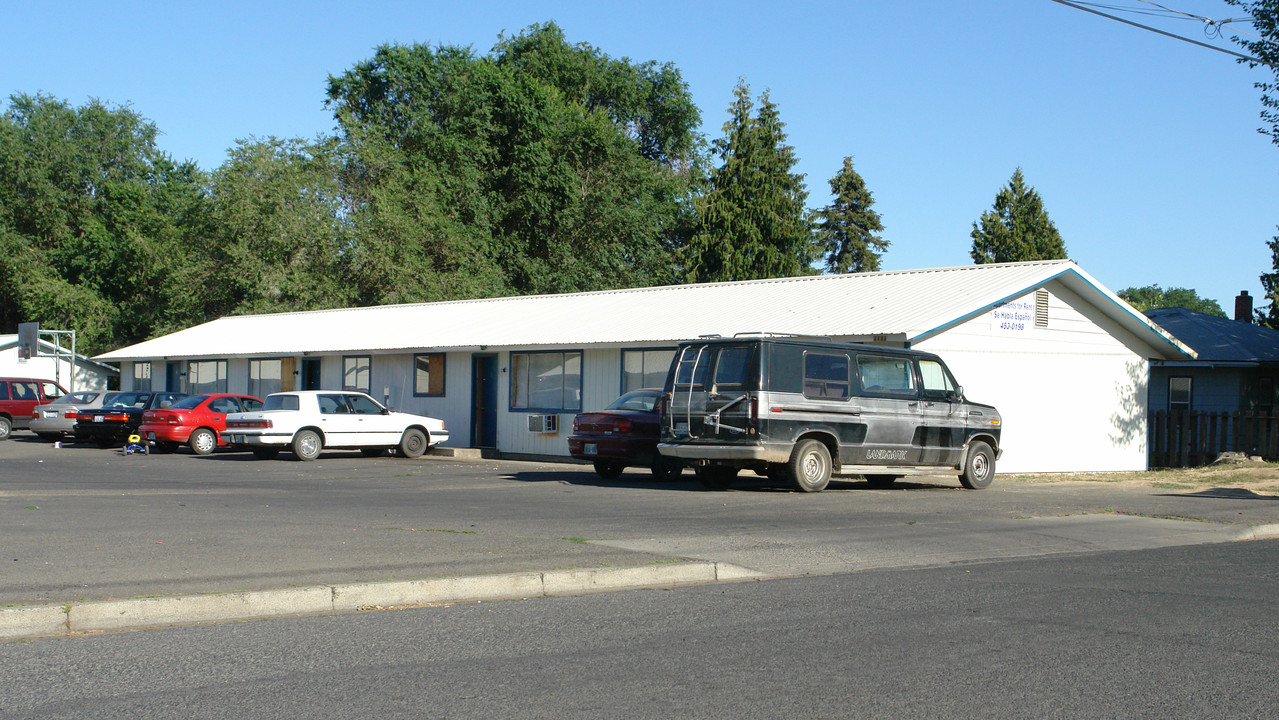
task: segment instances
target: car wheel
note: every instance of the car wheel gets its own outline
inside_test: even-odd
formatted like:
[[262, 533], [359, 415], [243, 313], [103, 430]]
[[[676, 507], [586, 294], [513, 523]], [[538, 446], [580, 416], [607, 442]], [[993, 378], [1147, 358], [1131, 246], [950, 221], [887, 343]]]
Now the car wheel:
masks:
[[886, 475], [879, 474], [875, 475], [868, 475], [864, 476], [869, 485], [873, 488], [884, 489], [891, 487], [899, 477], [895, 475]]
[[322, 447], [322, 441], [320, 437], [316, 432], [309, 430], [302, 430], [295, 434], [292, 444], [292, 450], [297, 459], [303, 461], [311, 461], [316, 459], [320, 454]]
[[280, 451], [278, 448], [253, 448], [252, 452], [255, 457], [259, 459], [273, 459], [277, 457]]
[[792, 486], [801, 492], [819, 492], [827, 488], [831, 475], [831, 460], [829, 451], [824, 443], [811, 439], [802, 442], [794, 449], [787, 467], [787, 474]]
[[737, 468], [722, 466], [707, 466], [696, 467], [695, 473], [699, 481], [705, 488], [713, 490], [724, 490], [730, 488], [739, 472]]
[[206, 455], [211, 454], [217, 445], [217, 436], [213, 431], [207, 428], [200, 428], [193, 432], [189, 439], [189, 446], [194, 453], [198, 455]]
[[595, 471], [601, 478], [610, 480], [618, 478], [624, 471], [625, 465], [621, 463], [608, 461], [594, 461], [593, 466]]
[[995, 460], [993, 452], [988, 444], [977, 440], [970, 445], [963, 473], [959, 476], [961, 484], [968, 489], [982, 489], [988, 487], [993, 480], [995, 472]]
[[423, 455], [428, 447], [428, 440], [425, 434], [420, 430], [416, 428], [409, 428], [404, 431], [398, 447], [399, 452], [402, 456], [410, 459], [419, 457]]
[[387, 449], [385, 448], [361, 448], [362, 455], [366, 457], [379, 457], [385, 454]]
[[676, 479], [681, 475], [683, 468], [683, 462], [678, 458], [657, 454], [653, 461], [651, 468], [652, 474], [656, 480], [663, 481], [671, 481]]
[[12, 422], [8, 417], [0, 416], [0, 440], [5, 440], [9, 438], [12, 430]]

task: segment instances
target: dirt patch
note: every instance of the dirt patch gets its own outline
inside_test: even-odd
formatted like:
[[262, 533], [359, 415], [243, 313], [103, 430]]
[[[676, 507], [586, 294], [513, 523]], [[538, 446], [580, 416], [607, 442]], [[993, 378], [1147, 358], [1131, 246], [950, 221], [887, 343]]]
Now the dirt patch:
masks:
[[1279, 463], [1243, 462], [1243, 463], [1214, 465], [1197, 468], [1157, 470], [1141, 472], [1041, 473], [999, 475], [1000, 480], [1031, 483], [1058, 483], [1071, 482], [1119, 484], [1162, 489], [1193, 491], [1214, 488], [1239, 488], [1258, 494], [1279, 496]]

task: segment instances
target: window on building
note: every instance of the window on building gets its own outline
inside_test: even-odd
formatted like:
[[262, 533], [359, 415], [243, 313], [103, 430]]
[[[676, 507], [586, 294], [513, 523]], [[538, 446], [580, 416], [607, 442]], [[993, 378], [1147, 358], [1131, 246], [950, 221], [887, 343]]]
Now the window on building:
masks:
[[850, 364], [847, 354], [807, 353], [804, 357], [804, 396], [812, 398], [823, 398], [844, 399], [849, 397]]
[[511, 384], [510, 407], [514, 409], [541, 410], [581, 410], [581, 376], [582, 352], [511, 353]]
[[642, 388], [660, 388], [664, 385], [666, 376], [675, 353], [675, 349], [657, 349], [653, 350], [622, 350], [623, 372], [621, 394]]
[[227, 364], [225, 360], [205, 360], [203, 361], [189, 361], [187, 368], [187, 386], [185, 391], [190, 394], [199, 394], [222, 393], [227, 392]]
[[264, 399], [267, 395], [282, 391], [283, 362], [279, 359], [250, 359], [249, 364], [249, 381], [248, 388], [249, 394]]
[[1269, 414], [1273, 411], [1275, 390], [1274, 383], [1274, 379], [1270, 377], [1264, 377], [1259, 379], [1258, 386], [1257, 409], [1261, 413]]
[[343, 360], [343, 389], [369, 393], [371, 385], [371, 356], [345, 356]]
[[444, 380], [445, 376], [445, 353], [434, 353], [414, 356], [414, 396], [443, 396], [445, 392]]
[[1192, 395], [1192, 378], [1188, 377], [1169, 377], [1169, 410], [1178, 411], [1186, 411], [1191, 409]]
[[152, 364], [149, 362], [135, 362], [133, 365], [133, 383], [131, 389], [139, 391], [151, 391]]

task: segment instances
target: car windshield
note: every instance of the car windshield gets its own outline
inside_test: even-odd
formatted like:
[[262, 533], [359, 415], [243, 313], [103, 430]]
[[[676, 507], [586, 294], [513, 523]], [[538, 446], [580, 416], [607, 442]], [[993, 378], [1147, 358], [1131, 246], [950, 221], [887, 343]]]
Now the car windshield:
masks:
[[108, 398], [105, 404], [111, 407], [129, 407], [144, 408], [150, 397], [150, 393], [131, 393], [126, 392], [116, 394]]
[[608, 406], [607, 410], [628, 410], [649, 413], [653, 412], [660, 397], [660, 392], [643, 390], [625, 394]]
[[207, 395], [193, 395], [185, 398], [169, 406], [172, 409], [192, 409], [197, 407], [210, 397]]

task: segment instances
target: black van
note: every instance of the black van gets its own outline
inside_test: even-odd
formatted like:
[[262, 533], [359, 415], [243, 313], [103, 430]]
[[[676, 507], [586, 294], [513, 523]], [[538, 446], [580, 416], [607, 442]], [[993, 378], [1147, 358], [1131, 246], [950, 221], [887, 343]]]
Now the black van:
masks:
[[712, 488], [728, 488], [740, 469], [748, 469], [806, 492], [822, 491], [834, 472], [863, 475], [873, 487], [888, 487], [900, 476], [956, 470], [964, 488], [982, 489], [991, 483], [1000, 449], [1001, 417], [993, 406], [969, 402], [940, 357], [926, 352], [778, 336], [754, 334], [729, 338], [713, 337], [680, 344], [666, 379], [660, 452], [693, 465], [702, 484]]

